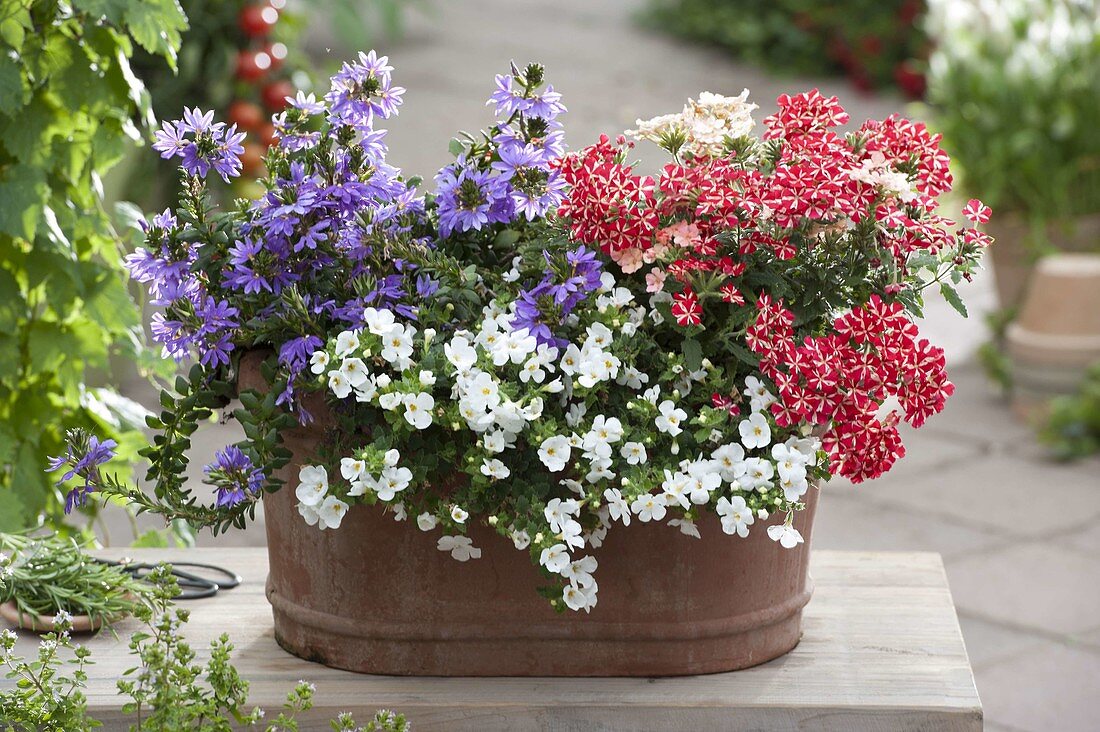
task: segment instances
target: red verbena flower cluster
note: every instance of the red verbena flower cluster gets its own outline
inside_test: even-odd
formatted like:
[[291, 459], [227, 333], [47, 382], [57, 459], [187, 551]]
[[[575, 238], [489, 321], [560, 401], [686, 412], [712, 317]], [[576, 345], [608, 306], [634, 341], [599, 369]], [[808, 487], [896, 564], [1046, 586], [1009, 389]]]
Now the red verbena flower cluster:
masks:
[[[898, 296], [921, 283], [913, 270], [933, 263], [966, 278], [989, 236], [937, 214], [939, 196], [952, 188], [948, 157], [924, 125], [895, 116], [870, 122], [843, 136], [834, 129], [850, 120], [838, 100], [815, 91], [778, 97], [776, 113], [765, 119], [763, 142], [726, 141], [727, 156], [711, 157], [680, 154], [654, 178], [638, 174], [624, 161], [631, 146], [621, 136], [613, 143], [608, 137], [560, 161], [570, 191], [559, 209], [576, 240], [602, 248], [627, 275], [642, 270], [647, 292], [664, 294], [676, 326], [722, 332], [728, 340], [741, 340], [759, 359], [760, 372], [774, 382], [780, 399], [771, 407], [778, 426], [827, 425], [826, 446], [833, 470], [858, 482], [882, 474], [904, 453], [897, 427], [900, 418], [917, 427], [941, 409], [954, 388], [945, 375], [943, 351], [919, 337]], [[802, 279], [805, 267], [819, 266], [815, 248], [828, 245], [836, 258], [858, 261], [867, 268], [859, 286], [836, 279], [837, 292], [853, 292], [837, 318], [827, 313], [814, 323], [794, 325], [798, 302], [777, 300], [759, 269], [768, 268]], [[990, 211], [975, 199], [962, 212], [973, 225], [986, 222]], [[673, 137], [651, 138], [675, 154]], [[756, 303], [756, 316], [741, 311], [746, 302]], [[896, 399], [900, 413], [882, 405]]]
[[905, 453], [897, 430], [898, 412], [890, 409], [882, 419], [879, 415], [883, 402], [892, 397], [897, 400], [906, 421], [918, 428], [930, 416], [941, 411], [955, 388], [946, 376], [944, 352], [919, 336], [916, 325], [907, 317], [900, 302], [887, 303], [874, 294], [866, 304], [834, 319], [830, 335], [803, 338], [801, 345], [794, 340], [793, 313], [765, 295], [757, 301], [758, 316], [748, 330], [746, 339], [750, 349], [760, 357], [761, 371], [777, 385], [779, 399], [771, 408], [779, 426], [805, 424], [829, 426], [822, 441], [830, 457], [832, 470], [857, 482], [880, 475]]

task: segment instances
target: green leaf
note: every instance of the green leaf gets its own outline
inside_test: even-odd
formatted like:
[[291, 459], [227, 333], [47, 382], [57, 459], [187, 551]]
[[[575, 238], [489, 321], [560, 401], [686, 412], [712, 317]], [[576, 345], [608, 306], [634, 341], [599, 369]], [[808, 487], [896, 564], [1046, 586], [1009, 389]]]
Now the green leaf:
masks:
[[7, 233], [15, 237], [33, 241], [49, 189], [46, 183], [45, 172], [39, 168], [24, 164], [18, 164], [8, 168], [0, 178], [0, 199], [3, 203], [0, 207], [0, 232]]
[[152, 54], [163, 56], [175, 70], [176, 54], [180, 45], [182, 31], [188, 28], [187, 18], [177, 0], [143, 0], [143, 2], [129, 3], [125, 15], [125, 21], [130, 34], [139, 45]]
[[24, 106], [26, 102], [26, 93], [21, 72], [15, 60], [5, 54], [0, 54], [0, 111], [11, 116]]
[[940, 291], [946, 301], [958, 312], [964, 317], [968, 317], [968, 312], [964, 303], [955, 288], [947, 283], [941, 283], [940, 287]]
[[10, 487], [0, 486], [0, 532], [14, 532], [26, 528], [29, 523], [24, 515], [26, 510], [18, 495]]
[[700, 343], [695, 339], [690, 337], [683, 340], [682, 351], [685, 361], [685, 365], [689, 371], [696, 371], [700, 369], [702, 364], [702, 349]]
[[112, 24], [116, 25], [120, 23], [128, 6], [136, 4], [127, 0], [74, 0], [73, 4], [75, 8], [86, 13], [91, 16], [104, 18]]
[[461, 154], [465, 151], [465, 145], [460, 139], [451, 139], [448, 145], [448, 149], [451, 155], [457, 156]]
[[164, 532], [160, 530], [149, 530], [138, 537], [131, 543], [131, 547], [138, 548], [166, 548], [170, 546], [168, 539]]
[[21, 320], [26, 317], [26, 305], [20, 288], [14, 276], [5, 269], [0, 269], [0, 333], [11, 334], [15, 333]]

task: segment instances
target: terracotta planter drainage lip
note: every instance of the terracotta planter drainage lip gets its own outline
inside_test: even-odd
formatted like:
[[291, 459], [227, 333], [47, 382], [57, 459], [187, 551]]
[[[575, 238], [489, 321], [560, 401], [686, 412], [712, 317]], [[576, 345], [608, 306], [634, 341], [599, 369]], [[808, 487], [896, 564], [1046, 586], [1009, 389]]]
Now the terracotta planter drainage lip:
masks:
[[813, 588], [812, 578], [807, 578], [807, 589], [780, 604], [728, 618], [718, 618], [690, 623], [641, 621], [629, 622], [590, 621], [578, 626], [551, 622], [525, 622], [523, 631], [502, 633], [493, 631], [488, 627], [467, 626], [442, 632], [429, 632], [419, 623], [372, 621], [369, 627], [350, 619], [300, 606], [282, 596], [267, 582], [266, 595], [276, 613], [283, 613], [295, 623], [338, 635], [361, 639], [424, 642], [508, 641], [639, 640], [667, 642], [690, 641], [729, 637], [774, 625], [790, 618], [800, 612], [811, 599]]

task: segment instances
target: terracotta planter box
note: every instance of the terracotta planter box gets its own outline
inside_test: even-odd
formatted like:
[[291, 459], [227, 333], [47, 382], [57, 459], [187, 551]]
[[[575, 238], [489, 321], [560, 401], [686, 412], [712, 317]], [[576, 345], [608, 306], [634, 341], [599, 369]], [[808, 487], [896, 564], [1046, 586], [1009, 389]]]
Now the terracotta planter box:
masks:
[[[1035, 251], [1029, 242], [1035, 234], [1023, 218], [1010, 212], [995, 214], [984, 228], [996, 240], [988, 251], [994, 275], [994, 281], [1001, 308], [1017, 308], [1021, 306], [1036, 266]], [[1100, 215], [1077, 217], [1070, 225], [1052, 224], [1047, 227], [1046, 236], [1051, 245], [1064, 252], [1100, 252]]]
[[[723, 534], [718, 517], [709, 514], [698, 523], [702, 539], [685, 536], [675, 527], [634, 521], [629, 527], [614, 526], [602, 547], [591, 552], [599, 561], [600, 600], [591, 613], [555, 612], [536, 590], [547, 582], [526, 553], [485, 527], [472, 524], [469, 533], [482, 558], [462, 563], [435, 548], [440, 531], [421, 532], [412, 520], [397, 522], [380, 507], [353, 507], [338, 530], [322, 531], [306, 525], [297, 512], [293, 486], [301, 462], [308, 462], [325, 435], [326, 414], [320, 414], [316, 425], [291, 431], [286, 440], [295, 457], [282, 473], [289, 487], [264, 497], [270, 567], [266, 594], [273, 607], [276, 641], [292, 654], [331, 666], [364, 673], [437, 676], [668, 676], [730, 671], [762, 663], [788, 652], [799, 642], [801, 615], [813, 588], [806, 569], [817, 488], [808, 492], [808, 509], [798, 515], [796, 524], [807, 542], [789, 551], [767, 538], [766, 527], [780, 518], [754, 524], [747, 540]], [[241, 378], [242, 388], [261, 388], [257, 370], [246, 363]]]

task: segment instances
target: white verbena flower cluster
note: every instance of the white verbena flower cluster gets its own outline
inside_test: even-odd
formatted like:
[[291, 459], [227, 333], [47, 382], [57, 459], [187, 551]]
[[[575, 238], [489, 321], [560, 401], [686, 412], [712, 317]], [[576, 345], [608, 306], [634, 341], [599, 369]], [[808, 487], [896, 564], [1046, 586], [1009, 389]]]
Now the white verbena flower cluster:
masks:
[[698, 100], [689, 100], [680, 113], [659, 116], [648, 120], [636, 120], [637, 129], [625, 133], [639, 140], [649, 140], [669, 149], [673, 141], [682, 142], [678, 149], [670, 152], [684, 152], [696, 157], [715, 157], [725, 153], [725, 141], [749, 135], [754, 125], [751, 115], [758, 106], [747, 101], [749, 90], [745, 89], [737, 97], [729, 97], [702, 91]]

